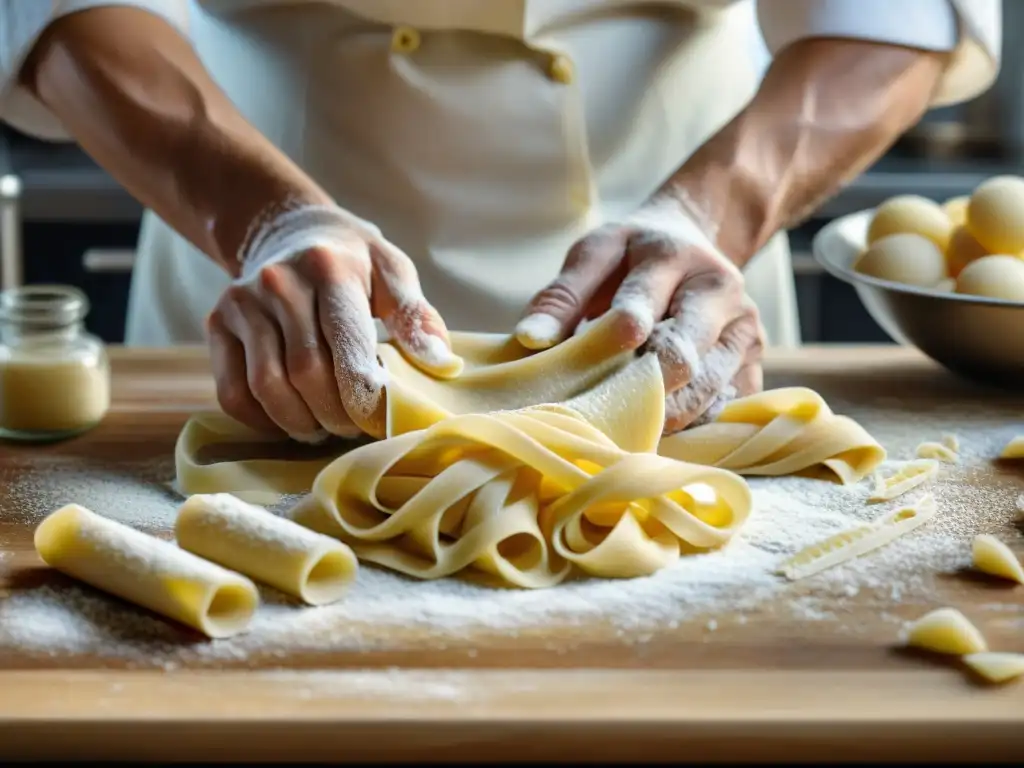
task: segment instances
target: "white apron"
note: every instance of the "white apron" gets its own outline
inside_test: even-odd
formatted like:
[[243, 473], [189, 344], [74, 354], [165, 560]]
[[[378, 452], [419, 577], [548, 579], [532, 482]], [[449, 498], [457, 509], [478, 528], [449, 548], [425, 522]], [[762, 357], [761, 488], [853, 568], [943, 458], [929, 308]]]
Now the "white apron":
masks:
[[[569, 245], [590, 228], [635, 210], [698, 146], [740, 110], [759, 83], [758, 38], [751, 0], [321, 0], [198, 0], [189, 33], [212, 74], [250, 121], [311, 175], [344, 207], [376, 224], [416, 262], [425, 293], [453, 330], [510, 332], [529, 298], [556, 275]], [[773, 51], [806, 34], [850, 36], [957, 52], [934, 101], [949, 104], [984, 91], [999, 70], [1000, 0], [760, 0], [764, 37]], [[145, 215], [129, 308], [127, 342], [134, 345], [163, 345], [204, 341], [204, 320], [228, 282], [228, 276], [151, 214]], [[746, 267], [748, 290], [759, 306], [771, 345], [799, 344], [794, 284], [785, 237], [780, 234]], [[165, 12], [185, 0], [126, 0]]]
[[[510, 332], [529, 298], [556, 275], [571, 242], [604, 220], [630, 213], [752, 96], [759, 81], [758, 38], [751, 3], [612, 0], [339, 0], [333, 4], [206, 0], [190, 20], [190, 35], [207, 67], [249, 120], [320, 183], [342, 206], [375, 223], [416, 262], [425, 293], [452, 330]], [[150, 212], [145, 214], [129, 304], [127, 344], [153, 346], [204, 341], [204, 319], [230, 280], [220, 269]], [[780, 234], [747, 268], [749, 292], [759, 305], [771, 344], [799, 344], [794, 285], [785, 236]]]

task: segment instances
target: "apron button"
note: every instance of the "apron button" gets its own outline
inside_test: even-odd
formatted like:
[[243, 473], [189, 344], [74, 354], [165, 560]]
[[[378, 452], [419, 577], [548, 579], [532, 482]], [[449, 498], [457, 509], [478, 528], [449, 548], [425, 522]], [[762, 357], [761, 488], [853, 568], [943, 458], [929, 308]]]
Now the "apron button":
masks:
[[402, 53], [407, 54], [415, 52], [420, 46], [421, 40], [420, 33], [415, 29], [410, 27], [402, 26], [394, 29], [391, 44], [391, 50], [396, 53]]
[[574, 79], [574, 69], [572, 61], [567, 56], [560, 54], [556, 54], [551, 59], [548, 69], [549, 77], [556, 82], [567, 85], [572, 83]]

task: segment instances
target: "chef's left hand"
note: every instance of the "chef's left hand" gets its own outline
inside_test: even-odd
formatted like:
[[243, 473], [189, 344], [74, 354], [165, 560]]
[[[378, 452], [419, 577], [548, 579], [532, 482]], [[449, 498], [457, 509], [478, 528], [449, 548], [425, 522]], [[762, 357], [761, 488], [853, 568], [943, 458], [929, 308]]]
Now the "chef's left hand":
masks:
[[718, 249], [680, 204], [670, 198], [652, 201], [627, 219], [599, 227], [572, 245], [559, 276], [533, 298], [515, 332], [520, 343], [531, 349], [547, 348], [570, 336], [581, 321], [595, 318], [611, 308], [620, 310], [622, 347], [654, 352], [660, 360], [666, 389], [666, 435], [715, 418], [730, 399], [759, 391], [762, 387], [761, 357], [764, 345], [764, 333], [756, 307], [746, 294], [744, 279], [739, 269]]

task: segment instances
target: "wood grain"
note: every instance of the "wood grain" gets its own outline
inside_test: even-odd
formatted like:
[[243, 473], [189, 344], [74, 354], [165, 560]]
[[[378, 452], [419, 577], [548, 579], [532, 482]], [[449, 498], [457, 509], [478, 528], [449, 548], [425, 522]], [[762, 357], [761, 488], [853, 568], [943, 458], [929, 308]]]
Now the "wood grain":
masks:
[[[606, 626], [455, 638], [446, 647], [424, 646], [413, 631], [393, 634], [375, 650], [260, 654], [172, 671], [132, 669], [125, 660], [56, 655], [44, 658], [0, 652], [0, 759], [237, 759], [241, 760], [492, 759], [714, 760], [927, 759], [1009, 759], [1024, 755], [1024, 685], [982, 688], [953, 664], [894, 651], [890, 625], [879, 619], [879, 605], [866, 596], [851, 601], [840, 621], [788, 622], [781, 606], [768, 604], [736, 621], [721, 616], [711, 641], [702, 623], [686, 623], [638, 643], [626, 641]], [[46, 583], [60, 588], [63, 579], [42, 567], [31, 547], [31, 526], [19, 513], [7, 489], [49, 461], [79, 462], [84, 466], [107, 467], [169, 456], [177, 433], [191, 411], [214, 404], [214, 391], [202, 349], [128, 350], [114, 348], [114, 406], [104, 425], [78, 439], [53, 446], [0, 447], [0, 594]], [[810, 347], [769, 353], [768, 386], [802, 384], [820, 390], [837, 409], [867, 400], [903, 419], [909, 392], [917, 411], [952, 402], [985, 402], [996, 415], [1022, 419], [1024, 398], [957, 380], [914, 351], [890, 347]], [[1003, 610], [989, 612], [980, 627], [995, 648], [1023, 651], [1024, 595], [1004, 588], [998, 598]], [[968, 579], [948, 578], [940, 583], [940, 598], [966, 609], [997, 587]], [[1024, 484], [1015, 470], [994, 468], [977, 482]], [[887, 607], [912, 619], [919, 606]]]

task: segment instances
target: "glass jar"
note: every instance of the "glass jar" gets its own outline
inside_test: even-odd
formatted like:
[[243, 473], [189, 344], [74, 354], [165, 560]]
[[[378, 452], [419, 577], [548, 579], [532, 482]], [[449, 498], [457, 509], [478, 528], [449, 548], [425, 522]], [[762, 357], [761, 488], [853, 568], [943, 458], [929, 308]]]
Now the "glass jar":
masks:
[[61, 285], [32, 285], [0, 292], [0, 438], [33, 441], [59, 440], [83, 433], [101, 422], [110, 406], [110, 374], [108, 357], [103, 342], [84, 329], [84, 320], [89, 310], [88, 298], [79, 289]]

